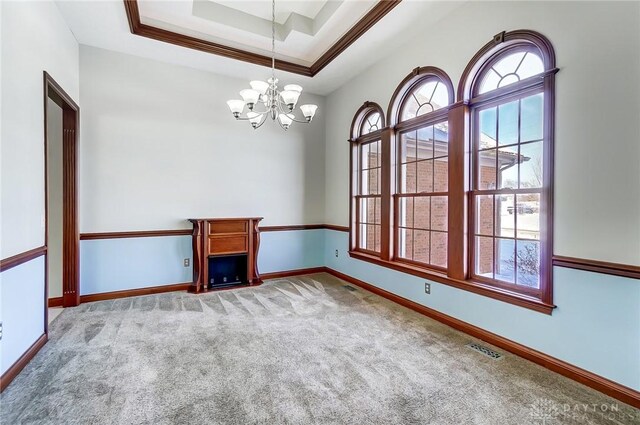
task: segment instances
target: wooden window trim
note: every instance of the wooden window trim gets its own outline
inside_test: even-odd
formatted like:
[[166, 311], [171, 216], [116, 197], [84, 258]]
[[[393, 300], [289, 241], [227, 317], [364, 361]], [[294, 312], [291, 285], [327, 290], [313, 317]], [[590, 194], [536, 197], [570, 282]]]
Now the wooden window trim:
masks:
[[500, 288], [480, 282], [476, 282], [471, 280], [461, 280], [449, 277], [445, 274], [399, 261], [390, 261], [381, 259], [377, 256], [358, 251], [353, 250], [349, 252], [350, 257], [356, 259], [425, 279], [457, 288], [529, 309], [550, 315], [555, 307], [553, 304], [546, 303], [536, 297], [530, 296], [504, 288]]
[[[469, 149], [472, 162], [468, 202], [468, 262], [469, 280], [482, 283], [498, 288], [538, 298], [545, 305], [553, 305], [553, 279], [552, 263], [553, 241], [553, 162], [555, 74], [558, 70], [555, 66], [555, 54], [551, 43], [538, 32], [520, 31], [499, 33], [476, 54], [465, 70], [461, 79], [458, 92], [459, 100], [466, 101], [470, 105], [469, 116], [470, 131], [467, 135]], [[475, 188], [474, 184], [477, 173], [475, 157], [478, 151], [476, 132], [478, 110], [526, 97], [540, 92], [544, 95], [543, 112], [543, 184], [541, 188], [521, 190], [528, 193], [535, 192], [540, 193], [541, 211], [545, 212], [540, 223], [540, 269], [539, 288], [531, 288], [481, 276], [475, 274], [475, 195], [480, 194], [517, 194], [521, 189], [510, 189], [480, 190]], [[533, 52], [542, 59], [544, 68], [542, 73], [479, 95], [479, 87], [489, 69], [503, 57], [519, 51]], [[519, 140], [517, 146], [523, 145]]]
[[[380, 149], [383, 151], [382, 134], [386, 124], [384, 111], [377, 103], [366, 101], [358, 110], [353, 119], [350, 132], [349, 175], [349, 251], [365, 253], [372, 256], [379, 256], [384, 255], [382, 247], [388, 243], [385, 237], [385, 227], [388, 223], [389, 212], [385, 205], [387, 177], [388, 172], [384, 157], [384, 152], [381, 152], [380, 173], [381, 185], [379, 194], [371, 195], [361, 195], [359, 186], [361, 168], [360, 147], [365, 144], [380, 141]], [[381, 201], [380, 238], [381, 253], [361, 248], [359, 244], [360, 239], [359, 200], [364, 196], [379, 197]], [[364, 135], [360, 135], [365, 120], [369, 115], [376, 112], [380, 114], [380, 129]]]
[[[358, 139], [359, 119], [372, 108], [382, 111], [377, 104], [366, 102], [357, 112], [351, 127], [350, 174], [350, 257], [477, 294], [550, 315], [555, 307], [552, 302], [552, 277], [553, 221], [553, 149], [555, 74], [558, 70], [555, 66], [555, 53], [549, 41], [542, 35], [527, 29], [499, 33], [477, 53], [468, 64], [459, 83], [455, 102], [453, 85], [445, 72], [435, 67], [417, 67], [396, 88], [387, 111], [388, 127]], [[470, 188], [471, 180], [471, 110], [499, 100], [503, 101], [517, 91], [519, 97], [525, 91], [540, 90], [540, 86], [545, 94], [544, 116], [545, 158], [544, 179], [545, 185], [541, 190], [547, 206], [544, 241], [541, 245], [546, 245], [545, 257], [541, 262], [541, 280], [546, 279], [547, 284], [539, 290], [524, 289], [487, 281], [471, 276], [470, 242], [473, 237]], [[445, 120], [449, 123], [448, 242], [447, 270], [441, 270], [397, 257], [394, 245], [398, 226], [398, 216], [395, 207], [398, 153], [397, 134], [415, 130], [432, 122]], [[357, 249], [353, 243], [353, 202], [353, 153], [358, 144], [380, 138], [382, 147], [382, 232], [380, 253]], [[516, 83], [474, 97], [470, 95], [486, 67], [491, 65], [503, 55], [505, 49], [531, 49], [542, 58], [545, 72]], [[401, 122], [399, 118], [407, 94], [426, 79], [435, 76], [448, 86], [450, 101], [448, 107]]]

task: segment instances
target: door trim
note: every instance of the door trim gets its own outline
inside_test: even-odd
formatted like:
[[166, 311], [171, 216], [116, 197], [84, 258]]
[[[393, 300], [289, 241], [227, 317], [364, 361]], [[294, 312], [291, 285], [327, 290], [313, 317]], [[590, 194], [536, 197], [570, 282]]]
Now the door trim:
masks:
[[[43, 75], [44, 97], [44, 156], [45, 202], [45, 246], [48, 247], [48, 211], [49, 197], [47, 179], [48, 164], [47, 151], [47, 103], [49, 98], [63, 109], [63, 114], [63, 212], [63, 258], [62, 262], [63, 280], [63, 307], [70, 307], [79, 305], [80, 301], [79, 286], [79, 237], [78, 214], [78, 174], [77, 161], [80, 108], [63, 88], [44, 70]], [[45, 256], [45, 333], [48, 334], [48, 274], [49, 270], [48, 255]]]

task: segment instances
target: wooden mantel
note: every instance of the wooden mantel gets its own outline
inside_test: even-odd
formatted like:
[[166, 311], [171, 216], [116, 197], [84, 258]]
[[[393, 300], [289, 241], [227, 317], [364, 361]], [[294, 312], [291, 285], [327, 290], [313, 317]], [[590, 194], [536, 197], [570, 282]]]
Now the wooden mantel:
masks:
[[244, 217], [242, 218], [193, 218], [188, 220], [193, 224], [192, 240], [193, 256], [193, 281], [189, 291], [195, 293], [202, 293], [209, 291], [209, 257], [237, 254], [247, 254], [247, 285], [257, 285], [262, 283], [257, 266], [257, 259], [260, 242], [259, 223], [263, 217]]

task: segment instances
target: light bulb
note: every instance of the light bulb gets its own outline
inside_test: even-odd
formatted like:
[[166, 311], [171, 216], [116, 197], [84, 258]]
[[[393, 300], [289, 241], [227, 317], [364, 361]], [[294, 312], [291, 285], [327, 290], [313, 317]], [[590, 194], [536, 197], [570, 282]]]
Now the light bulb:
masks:
[[302, 110], [303, 116], [308, 120], [306, 121], [311, 121], [313, 118], [315, 114], [318, 107], [317, 105], [310, 104], [300, 105], [301, 112]]
[[293, 115], [291, 114], [279, 114], [278, 117], [279, 120], [285, 130], [289, 128], [293, 121]]
[[284, 88], [285, 91], [295, 91], [299, 93], [301, 93], [303, 89], [301, 86], [294, 84], [288, 84], [290, 85], [285, 85]]
[[244, 101], [249, 109], [252, 110], [254, 105], [258, 100], [260, 94], [258, 91], [251, 89], [245, 89], [239, 92], [240, 96], [244, 99]]
[[256, 80], [250, 82], [250, 85], [253, 90], [257, 91], [260, 95], [264, 95], [268, 89], [269, 88], [269, 84], [263, 81]]
[[300, 95], [300, 93], [296, 91], [288, 90], [286, 90], [280, 93], [280, 94], [285, 104], [286, 104], [290, 111], [294, 108], [297, 102]]
[[260, 122], [262, 117], [261, 114], [259, 114], [255, 112], [248, 112], [247, 115], [251, 124], [254, 129], [257, 128], [257, 127]]
[[243, 100], [235, 99], [234, 100], [230, 100], [226, 102], [234, 116], [237, 118], [244, 108], [244, 104], [245, 104]]

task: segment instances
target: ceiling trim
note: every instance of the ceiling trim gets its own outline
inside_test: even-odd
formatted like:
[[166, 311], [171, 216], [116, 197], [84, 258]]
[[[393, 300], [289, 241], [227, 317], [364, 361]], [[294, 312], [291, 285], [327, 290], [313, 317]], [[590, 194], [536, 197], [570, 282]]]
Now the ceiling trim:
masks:
[[[123, 0], [130, 28], [132, 34], [164, 42], [246, 62], [271, 68], [271, 57], [193, 37], [141, 23], [137, 0]], [[280, 70], [305, 76], [312, 77], [318, 73], [401, 2], [403, 0], [380, 0], [367, 14], [350, 29], [310, 66], [302, 65], [287, 61], [275, 59], [275, 67]]]

